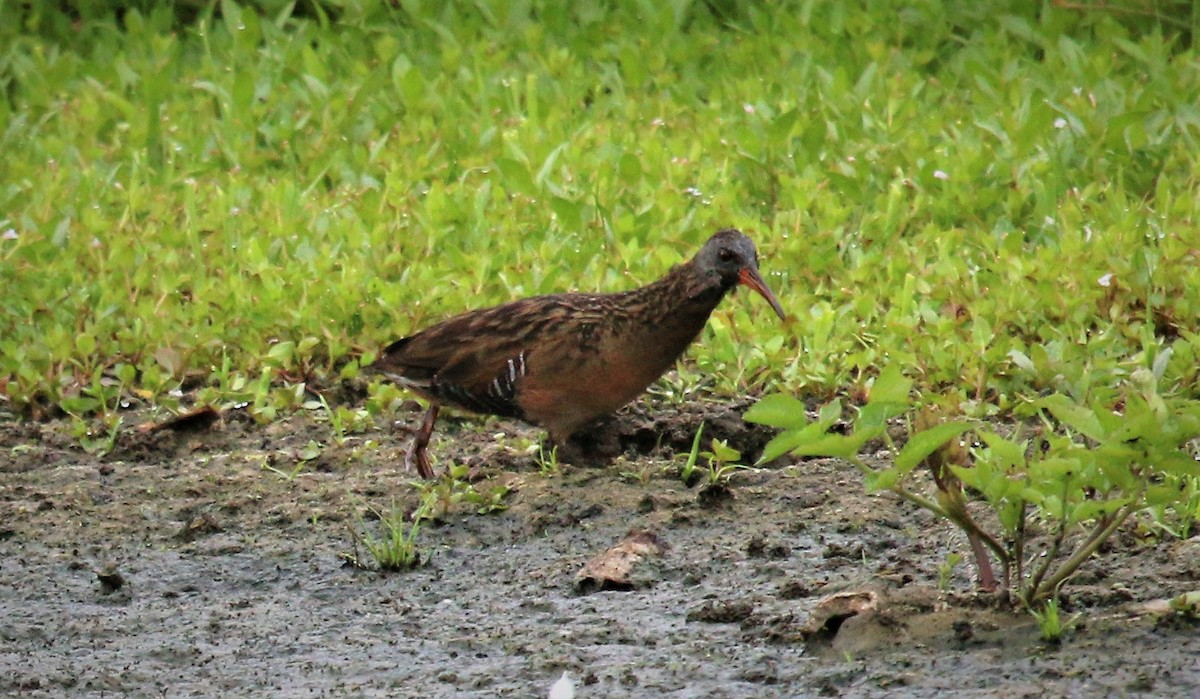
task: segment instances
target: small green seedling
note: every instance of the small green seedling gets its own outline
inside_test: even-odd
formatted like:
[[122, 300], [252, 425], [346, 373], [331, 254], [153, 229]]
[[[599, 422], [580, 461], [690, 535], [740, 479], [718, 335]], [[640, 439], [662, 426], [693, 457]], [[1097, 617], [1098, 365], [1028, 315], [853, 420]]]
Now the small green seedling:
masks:
[[[394, 503], [386, 514], [375, 511], [383, 528], [383, 536], [377, 537], [359, 521], [359, 530], [355, 530], [354, 537], [355, 544], [361, 543], [378, 569], [384, 571], [401, 571], [410, 569], [420, 564], [421, 552], [416, 542], [423, 521], [428, 519], [433, 504], [430, 498], [426, 496], [411, 517], [406, 517], [403, 510]], [[365, 568], [370, 566], [365, 565], [357, 553], [344, 556], [355, 567]]]
[[536, 461], [542, 476], [548, 477], [560, 474], [560, 465], [558, 459], [558, 446], [556, 445], [547, 450], [544, 444], [539, 443]]
[[701, 423], [696, 432], [687, 459], [684, 464], [680, 467], [679, 476], [684, 485], [690, 487], [695, 484], [697, 476], [697, 464], [700, 453], [700, 444], [704, 428], [704, 423]]
[[938, 589], [943, 592], [949, 590], [954, 573], [963, 558], [961, 554], [955, 553], [950, 553], [938, 567]]
[[[71, 434], [83, 449], [91, 454], [102, 456], [111, 452], [115, 447], [123, 422], [122, 416], [118, 413], [121, 403], [125, 384], [132, 379], [132, 366], [122, 363], [115, 371], [118, 377], [115, 381], [98, 368], [92, 374], [90, 383], [82, 387], [79, 395], [64, 397], [59, 401], [59, 407], [71, 417]], [[96, 417], [93, 421], [86, 416], [94, 413]]]
[[750, 468], [745, 465], [737, 463], [742, 457], [741, 452], [731, 447], [723, 440], [713, 438], [710, 449], [699, 454], [707, 459], [707, 481], [709, 485], [714, 485], [726, 483], [736, 471]]
[[446, 516], [460, 503], [468, 504], [477, 514], [488, 514], [506, 510], [508, 506], [504, 501], [510, 492], [510, 488], [503, 484], [491, 486], [481, 492], [469, 479], [469, 470], [468, 466], [451, 463], [440, 478], [431, 482], [422, 482], [416, 485], [422, 493], [423, 501], [431, 503], [427, 518], [438, 519]]
[[[314, 440], [310, 440], [299, 452], [294, 455], [295, 463], [291, 469], [282, 469], [273, 465], [270, 459], [263, 461], [262, 469], [278, 474], [283, 480], [292, 481], [304, 470], [308, 463], [317, 458], [322, 452], [323, 446]], [[292, 458], [292, 455], [284, 453], [284, 458]]]
[[1052, 598], [1043, 603], [1040, 609], [1029, 609], [1031, 613], [1037, 621], [1041, 638], [1045, 643], [1057, 645], [1061, 643], [1063, 636], [1073, 628], [1074, 628], [1082, 617], [1082, 613], [1077, 613], [1063, 620], [1057, 598]]
[[1176, 596], [1170, 600], [1169, 605], [1170, 609], [1180, 615], [1192, 619], [1200, 619], [1200, 591], [1190, 591]]
[[364, 432], [370, 424], [371, 417], [367, 408], [351, 409], [341, 405], [336, 408], [331, 407], [322, 394], [316, 401], [306, 401], [302, 407], [312, 410], [321, 409], [329, 422], [333, 433], [333, 442], [338, 446], [344, 446], [351, 439], [350, 435]]
[[90, 454], [101, 456], [108, 454], [114, 449], [123, 423], [122, 416], [110, 413], [94, 421], [90, 421], [72, 414], [71, 425], [71, 433], [73, 437], [84, 450]]

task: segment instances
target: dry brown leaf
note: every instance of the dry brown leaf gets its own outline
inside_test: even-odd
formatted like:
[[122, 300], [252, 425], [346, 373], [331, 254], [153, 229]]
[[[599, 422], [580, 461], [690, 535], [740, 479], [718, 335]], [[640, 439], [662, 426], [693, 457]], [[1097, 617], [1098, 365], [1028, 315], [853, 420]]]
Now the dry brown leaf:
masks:
[[584, 593], [602, 590], [629, 590], [633, 588], [631, 575], [636, 565], [644, 559], [664, 554], [668, 547], [657, 534], [650, 530], [630, 530], [622, 541], [590, 560], [576, 575], [576, 588]]

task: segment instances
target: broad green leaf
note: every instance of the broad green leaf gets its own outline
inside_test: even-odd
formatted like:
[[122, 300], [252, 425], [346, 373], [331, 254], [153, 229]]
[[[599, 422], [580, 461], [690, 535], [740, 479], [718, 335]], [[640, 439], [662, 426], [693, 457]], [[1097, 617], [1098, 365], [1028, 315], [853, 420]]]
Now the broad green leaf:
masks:
[[937, 425], [932, 428], [912, 435], [896, 457], [895, 462], [896, 468], [903, 474], [910, 472], [920, 462], [949, 441], [958, 437], [973, 427], [972, 423], [961, 421], [954, 421]]
[[1067, 396], [1060, 394], [1055, 394], [1041, 399], [1037, 404], [1047, 410], [1059, 421], [1076, 431], [1096, 441], [1103, 441], [1108, 436], [1093, 410], [1072, 401]]
[[1144, 495], [1144, 501], [1148, 507], [1157, 507], [1170, 506], [1178, 503], [1183, 490], [1180, 484], [1167, 484], [1150, 486], [1146, 491]]
[[790, 452], [803, 443], [815, 440], [825, 433], [825, 429], [818, 423], [812, 423], [801, 429], [782, 432], [768, 442], [758, 463], [768, 462]]
[[843, 412], [842, 404], [840, 399], [835, 399], [820, 408], [817, 422], [822, 425], [829, 427], [837, 423], [842, 418]]
[[1128, 491], [1135, 489], [1138, 479], [1131, 469], [1131, 463], [1141, 454], [1139, 450], [1129, 448], [1124, 445], [1111, 443], [1100, 446], [1095, 452], [1095, 463], [1107, 479], [1118, 488]]
[[855, 422], [855, 430], [861, 426], [871, 428], [885, 426], [888, 420], [904, 414], [908, 409], [908, 404], [899, 402], [876, 402], [872, 401], [861, 408]]
[[825, 433], [813, 439], [802, 442], [792, 449], [792, 454], [800, 456], [816, 456], [846, 458], [856, 455], [859, 448], [846, 436], [837, 434]]
[[864, 483], [868, 493], [873, 493], [894, 488], [903, 476], [896, 468], [889, 468], [876, 471], [864, 477]]
[[500, 184], [507, 190], [532, 196], [536, 194], [539, 189], [532, 178], [529, 166], [517, 160], [510, 158], [499, 158], [496, 163], [502, 177]]
[[1113, 499], [1111, 500], [1091, 500], [1079, 503], [1070, 508], [1070, 522], [1075, 523], [1085, 523], [1115, 512], [1129, 502], [1125, 499]]
[[874, 382], [871, 388], [868, 404], [877, 404], [890, 403], [908, 405], [913, 382], [902, 374], [900, 367], [897, 363], [891, 363], [884, 368]]
[[994, 432], [986, 430], [976, 431], [977, 436], [987, 445], [989, 454], [999, 467], [1006, 469], [1024, 469], [1026, 460], [1025, 455], [1029, 444], [1025, 441], [1017, 442], [1002, 436]]
[[1007, 536], [1016, 536], [1021, 521], [1025, 503], [1018, 497], [1007, 498], [1001, 503], [995, 505], [997, 516], [1004, 531]]
[[1051, 457], [1031, 462], [1029, 466], [1030, 475], [1038, 485], [1049, 483], [1055, 485], [1060, 490], [1059, 483], [1064, 479], [1077, 477], [1083, 471], [1083, 466], [1078, 458]]
[[1017, 366], [1021, 369], [1028, 372], [1034, 372], [1036, 368], [1032, 360], [1024, 353], [1016, 349], [1012, 349], [1007, 354], [1008, 358]]
[[765, 396], [747, 410], [743, 415], [743, 419], [748, 422], [786, 429], [796, 429], [808, 424], [804, 403], [790, 395], [778, 393]]
[[295, 349], [295, 343], [290, 341], [284, 341], [272, 345], [268, 351], [267, 355], [268, 359], [272, 360], [277, 366], [285, 367], [289, 366], [292, 360]]
[[1151, 465], [1160, 473], [1171, 476], [1195, 478], [1200, 477], [1200, 462], [1188, 454], [1181, 451], [1177, 451], [1164, 456]]
[[731, 463], [740, 460], [741, 455], [740, 451], [729, 446], [722, 440], [714, 438], [711, 443], [711, 454], [713, 459], [721, 463]]
[[1173, 347], [1167, 346], [1156, 355], [1152, 365], [1152, 372], [1155, 382], [1161, 382], [1168, 366], [1170, 360], [1174, 353]]
[[993, 499], [988, 491], [988, 487], [991, 482], [995, 469], [992, 465], [981, 463], [971, 466], [960, 466], [953, 464], [948, 465], [950, 470], [963, 484], [980, 492], [990, 501]]
[[867, 442], [883, 436], [886, 431], [886, 425], [856, 425], [854, 430], [847, 438], [849, 445], [853, 446], [855, 454], [861, 450]]
[[82, 396], [76, 396], [72, 397], [66, 397], [60, 400], [59, 405], [65, 412], [76, 415], [83, 415], [89, 413], [98, 408], [101, 404], [98, 399]]

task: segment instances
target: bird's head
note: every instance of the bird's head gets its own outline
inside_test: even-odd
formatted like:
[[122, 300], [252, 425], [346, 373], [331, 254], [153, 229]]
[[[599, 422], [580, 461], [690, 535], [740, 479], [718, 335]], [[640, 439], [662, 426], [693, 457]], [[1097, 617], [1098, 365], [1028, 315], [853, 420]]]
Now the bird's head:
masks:
[[717, 232], [705, 244], [693, 260], [694, 267], [703, 275], [727, 291], [740, 284], [749, 287], [765, 298], [780, 318], [784, 320], [785, 314], [778, 300], [766, 284], [759, 272], [757, 251], [753, 242], [741, 232], [733, 229], [726, 229]]

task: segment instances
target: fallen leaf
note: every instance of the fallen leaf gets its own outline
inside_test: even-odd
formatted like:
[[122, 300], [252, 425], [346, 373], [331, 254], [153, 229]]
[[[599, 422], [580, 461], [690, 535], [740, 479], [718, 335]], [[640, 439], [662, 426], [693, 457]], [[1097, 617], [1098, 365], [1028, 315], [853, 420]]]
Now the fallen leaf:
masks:
[[879, 605], [879, 596], [875, 591], [864, 590], [860, 591], [840, 592], [825, 597], [818, 603], [809, 620], [801, 630], [802, 635], [809, 636], [820, 634], [835, 634], [844, 621], [852, 617], [876, 611]]
[[631, 590], [634, 586], [631, 577], [634, 567], [645, 558], [661, 555], [668, 549], [667, 545], [653, 531], [636, 529], [630, 531], [622, 541], [590, 560], [576, 576], [576, 589], [584, 593], [605, 590]]

